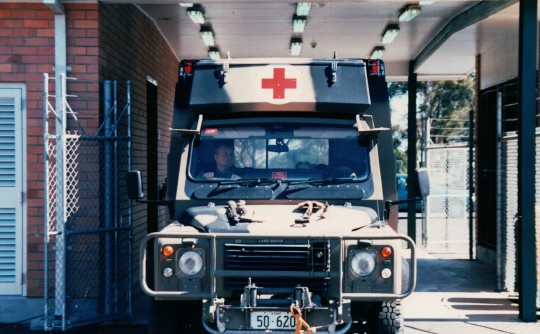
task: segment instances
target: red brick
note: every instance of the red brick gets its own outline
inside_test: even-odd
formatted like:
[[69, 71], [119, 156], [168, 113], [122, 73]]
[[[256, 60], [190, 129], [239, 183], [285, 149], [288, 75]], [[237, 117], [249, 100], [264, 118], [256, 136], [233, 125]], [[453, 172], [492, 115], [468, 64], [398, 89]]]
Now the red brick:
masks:
[[16, 28], [20, 28], [24, 26], [24, 21], [20, 20], [7, 19], [4, 19], [0, 20], [0, 28], [7, 29]]
[[98, 27], [98, 22], [93, 20], [73, 20], [70, 25], [68, 22], [68, 26], [71, 28], [84, 29], [97, 29]]
[[68, 47], [67, 49], [67, 53], [71, 55], [86, 55], [86, 48], [84, 47]]
[[25, 55], [33, 55], [37, 53], [37, 49], [36, 47], [28, 46], [14, 46], [13, 48], [13, 52], [14, 54]]
[[84, 46], [97, 47], [98, 45], [98, 39], [96, 38], [78, 38], [73, 40], [73, 45], [76, 46]]
[[6, 82], [23, 82], [24, 80], [24, 74], [16, 73], [0, 73], [0, 83], [1, 81]]
[[68, 16], [70, 20], [81, 19], [87, 19], [87, 14], [86, 16], [87, 11], [81, 10], [70, 10], [69, 9], [67, 17]]
[[36, 46], [49, 46], [54, 47], [54, 40], [49, 38], [40, 38], [37, 37], [33, 38], [26, 38], [24, 41], [25, 45]]
[[9, 19], [13, 18], [13, 11], [8, 9], [0, 9], [0, 19]]
[[45, 29], [50, 27], [49, 24], [50, 20], [25, 20], [23, 26], [27, 28], [34, 28], [41, 29]]
[[53, 38], [55, 34], [54, 31], [54, 29], [39, 29], [37, 32], [36, 36], [39, 37], [48, 37]]
[[11, 64], [0, 64], [0, 72], [11, 72], [13, 69], [13, 65]]
[[35, 63], [37, 64], [42, 63], [40, 64], [47, 63], [53, 63], [54, 61], [54, 56], [42, 55], [28, 55], [23, 57], [23, 61], [27, 63]]

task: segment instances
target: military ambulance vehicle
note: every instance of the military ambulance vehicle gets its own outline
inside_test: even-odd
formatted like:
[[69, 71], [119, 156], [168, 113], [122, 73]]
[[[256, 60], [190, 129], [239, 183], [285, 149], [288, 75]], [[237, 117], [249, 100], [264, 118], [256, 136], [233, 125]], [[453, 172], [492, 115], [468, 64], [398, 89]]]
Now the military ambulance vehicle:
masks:
[[[415, 245], [407, 236], [399, 235], [389, 226], [387, 217], [395, 218], [397, 206], [390, 210], [389, 202], [396, 199], [395, 162], [390, 131], [390, 113], [383, 61], [377, 60], [343, 59], [226, 59], [218, 61], [183, 61], [180, 66], [169, 155], [166, 197], [162, 201], [169, 206], [170, 223], [159, 232], [148, 234], [141, 245], [140, 279], [143, 291], [154, 299], [148, 329], [153, 333], [402, 333], [404, 327], [400, 301], [414, 290], [416, 272]], [[128, 176], [130, 198], [139, 199], [143, 196], [140, 173], [133, 171]]]

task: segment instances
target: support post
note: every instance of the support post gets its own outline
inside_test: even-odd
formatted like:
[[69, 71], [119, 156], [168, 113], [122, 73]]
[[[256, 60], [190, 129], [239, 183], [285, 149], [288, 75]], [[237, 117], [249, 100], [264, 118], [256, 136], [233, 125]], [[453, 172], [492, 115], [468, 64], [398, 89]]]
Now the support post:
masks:
[[407, 227], [408, 235], [412, 240], [416, 242], [416, 211], [415, 192], [412, 186], [412, 181], [414, 176], [414, 172], [416, 168], [416, 158], [417, 154], [416, 145], [416, 134], [417, 130], [416, 117], [417, 103], [416, 105], [417, 82], [417, 75], [414, 71], [414, 63], [412, 60], [409, 64], [408, 85], [408, 162], [407, 166], [408, 170], [408, 201], [409, 199], [408, 208], [408, 223]]
[[537, 278], [536, 272], [535, 217], [535, 154], [536, 102], [537, 66], [537, 28], [537, 0], [521, 0], [519, 4], [519, 37], [518, 88], [518, 207], [517, 234], [518, 253], [519, 318], [526, 322], [537, 322], [536, 312]]

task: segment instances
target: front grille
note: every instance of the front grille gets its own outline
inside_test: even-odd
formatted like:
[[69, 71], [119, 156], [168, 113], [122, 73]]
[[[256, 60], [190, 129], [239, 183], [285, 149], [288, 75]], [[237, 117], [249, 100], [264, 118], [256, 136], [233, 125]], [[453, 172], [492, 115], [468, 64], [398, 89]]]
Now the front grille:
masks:
[[[328, 290], [329, 279], [325, 278], [298, 278], [287, 278], [287, 274], [293, 272], [325, 272], [330, 270], [329, 255], [329, 243], [325, 241], [307, 242], [303, 244], [275, 244], [225, 243], [223, 249], [223, 269], [228, 270], [243, 270], [252, 272], [261, 271], [271, 271], [284, 274], [279, 278], [254, 278], [254, 283], [265, 288], [292, 288], [298, 285], [306, 286], [312, 291], [317, 291], [321, 293]], [[225, 289], [233, 291], [241, 291], [248, 283], [247, 277], [225, 277], [224, 282]]]
[[276, 271], [324, 271], [329, 268], [328, 257], [328, 244], [323, 241], [303, 244], [282, 244], [278, 245], [242, 244], [236, 244], [226, 243], [224, 246], [224, 268], [225, 270]]

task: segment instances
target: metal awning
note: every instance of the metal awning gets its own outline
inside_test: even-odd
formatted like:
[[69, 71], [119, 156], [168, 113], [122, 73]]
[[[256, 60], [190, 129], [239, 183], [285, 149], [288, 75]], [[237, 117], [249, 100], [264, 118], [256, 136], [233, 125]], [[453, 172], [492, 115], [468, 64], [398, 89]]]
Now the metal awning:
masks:
[[[291, 57], [291, 41], [302, 41], [299, 57], [312, 58], [331, 58], [335, 53], [338, 58], [369, 58], [375, 48], [384, 47], [385, 51], [382, 57], [386, 64], [388, 80], [407, 80], [409, 61], [416, 61], [415, 70], [420, 79], [455, 79], [474, 70], [476, 55], [480, 46], [479, 40], [496, 42], [506, 35], [496, 28], [501, 23], [506, 26], [510, 20], [517, 27], [517, 5], [510, 10], [500, 12], [518, 1], [511, 0], [469, 1], [453, 0], [417, 1], [421, 10], [418, 16], [407, 22], [398, 20], [399, 15], [413, 2], [407, 1], [373, 0], [359, 1], [325, 1], [313, 2], [305, 19], [305, 30], [299, 33], [293, 31], [296, 3], [284, 0], [260, 0], [244, 1], [208, 0], [198, 4], [206, 23], [194, 23], [187, 14], [188, 8], [182, 2], [170, 0], [102, 0], [103, 3], [136, 3], [157, 25], [167, 40], [178, 59], [209, 59], [209, 51], [217, 51], [223, 59], [229, 54], [232, 58]], [[391, 43], [383, 44], [381, 38], [388, 25], [399, 27], [399, 33]], [[205, 46], [200, 31], [210, 31], [214, 38], [214, 46]], [[496, 22], [495, 29], [491, 28], [492, 22]]]

